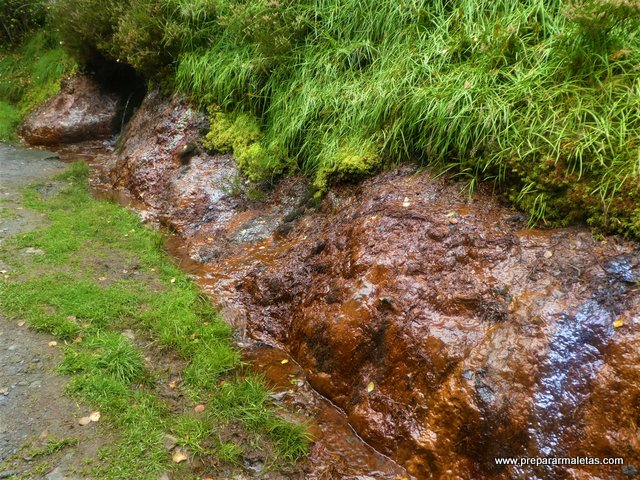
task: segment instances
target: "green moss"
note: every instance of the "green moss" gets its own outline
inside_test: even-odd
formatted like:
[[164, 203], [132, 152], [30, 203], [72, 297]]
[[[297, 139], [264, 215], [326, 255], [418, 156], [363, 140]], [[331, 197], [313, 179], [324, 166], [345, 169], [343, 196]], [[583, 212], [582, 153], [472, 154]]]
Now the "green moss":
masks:
[[212, 151], [222, 153], [233, 153], [241, 171], [252, 181], [256, 182], [270, 180], [284, 172], [287, 166], [287, 162], [281, 150], [274, 147], [266, 147], [261, 143], [262, 133], [256, 117], [245, 113], [225, 113], [211, 107], [209, 111], [210, 125], [210, 130], [202, 141], [203, 146]]
[[276, 149], [263, 146], [262, 143], [257, 142], [247, 145], [237, 145], [234, 149], [234, 154], [240, 168], [251, 181], [260, 182], [258, 181], [270, 180], [284, 172], [287, 167], [287, 163], [283, 159], [282, 154]]
[[210, 150], [221, 153], [230, 153], [236, 148], [242, 148], [259, 141], [261, 137], [260, 127], [256, 118], [250, 115], [241, 113], [237, 114], [233, 114], [221, 112], [211, 108], [209, 112], [210, 126], [210, 130], [203, 140], [203, 146]]
[[340, 147], [327, 149], [331, 157], [330, 161], [324, 161], [321, 168], [317, 170], [314, 176], [313, 186], [319, 194], [325, 193], [331, 184], [346, 181], [358, 181], [380, 170], [383, 164], [382, 158], [373, 142], [365, 140], [349, 140]]

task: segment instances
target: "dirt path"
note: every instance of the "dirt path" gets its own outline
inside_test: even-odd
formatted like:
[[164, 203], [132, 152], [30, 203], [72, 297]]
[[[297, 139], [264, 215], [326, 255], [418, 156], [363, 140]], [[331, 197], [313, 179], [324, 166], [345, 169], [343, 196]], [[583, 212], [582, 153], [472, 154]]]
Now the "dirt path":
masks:
[[[53, 370], [60, 361], [61, 352], [49, 344], [54, 337], [30, 331], [22, 321], [8, 320], [0, 315], [0, 478], [21, 478], [54, 480], [81, 478], [82, 465], [89, 464], [100, 446], [109, 441], [109, 434], [95, 425], [80, 427], [76, 419], [88, 414], [90, 408], [78, 404], [63, 394], [67, 378], [53, 374]], [[9, 236], [36, 228], [43, 223], [40, 215], [21, 206], [21, 188], [36, 181], [45, 181], [65, 169], [65, 164], [55, 159], [55, 155], [45, 152], [16, 150], [0, 143], [0, 242], [5, 241]], [[8, 267], [0, 262], [1, 275], [10, 274]], [[38, 255], [36, 250], [26, 255]]]

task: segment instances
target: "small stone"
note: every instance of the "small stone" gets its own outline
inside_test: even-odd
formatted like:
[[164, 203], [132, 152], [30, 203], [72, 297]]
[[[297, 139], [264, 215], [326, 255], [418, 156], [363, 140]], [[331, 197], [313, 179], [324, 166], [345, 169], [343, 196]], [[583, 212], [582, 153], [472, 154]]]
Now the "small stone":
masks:
[[79, 425], [84, 426], [88, 425], [91, 423], [91, 419], [87, 416], [79, 419], [78, 422]]
[[46, 475], [45, 479], [48, 480], [79, 480], [79, 478], [75, 476], [70, 476], [66, 475], [66, 472], [60, 467], [56, 467], [56, 468]]
[[163, 444], [165, 448], [165, 449], [169, 451], [174, 449], [176, 447], [177, 443], [177, 438], [169, 434], [166, 434], [163, 439]]
[[450, 217], [448, 221], [449, 221], [449, 223], [453, 225], [458, 224], [459, 220], [455, 217]]
[[48, 346], [53, 347], [57, 346], [57, 341], [50, 341], [49, 343], [48, 341]]
[[544, 254], [544, 258], [550, 259], [553, 255], [553, 253], [551, 251], [547, 250]]

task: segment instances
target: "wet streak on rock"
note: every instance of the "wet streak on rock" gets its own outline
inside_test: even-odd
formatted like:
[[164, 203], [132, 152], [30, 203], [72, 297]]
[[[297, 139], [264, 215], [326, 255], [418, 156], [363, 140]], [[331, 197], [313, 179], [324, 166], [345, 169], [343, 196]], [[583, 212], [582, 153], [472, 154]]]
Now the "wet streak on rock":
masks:
[[[203, 120], [182, 102], [151, 93], [132, 122], [121, 148], [102, 176], [149, 216], [172, 229], [183, 264], [220, 303], [224, 315], [242, 334], [285, 349], [302, 366], [311, 385], [346, 412], [350, 423], [365, 440], [402, 464], [417, 478], [451, 479], [564, 478], [621, 478], [621, 466], [571, 466], [550, 470], [495, 466], [496, 456], [624, 456], [627, 464], [640, 466], [640, 448], [636, 425], [640, 422], [640, 295], [638, 287], [640, 256], [636, 245], [613, 237], [599, 242], [585, 229], [525, 230], [520, 216], [498, 204], [488, 192], [480, 192], [471, 200], [460, 193], [460, 187], [404, 167], [329, 193], [317, 209], [306, 208], [307, 187], [302, 179], [285, 179], [261, 202], [250, 201], [227, 186], [236, 173], [233, 158], [195, 153], [186, 166], [180, 160], [180, 149], [197, 139]], [[612, 327], [618, 318], [624, 320], [621, 328]], [[347, 468], [338, 478], [352, 478]]]

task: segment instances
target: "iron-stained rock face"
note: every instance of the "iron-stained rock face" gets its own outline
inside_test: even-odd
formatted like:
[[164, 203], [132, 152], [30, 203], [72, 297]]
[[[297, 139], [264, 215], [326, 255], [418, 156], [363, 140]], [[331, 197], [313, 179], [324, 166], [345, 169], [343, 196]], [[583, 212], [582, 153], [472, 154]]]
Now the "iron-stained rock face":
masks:
[[56, 145], [108, 138], [115, 134], [120, 127], [123, 104], [122, 100], [118, 94], [104, 92], [91, 76], [76, 76], [63, 82], [60, 92], [27, 117], [19, 129], [19, 133], [27, 143], [34, 145]]
[[[121, 152], [111, 168], [111, 181], [178, 234], [183, 250], [200, 282], [221, 304], [235, 325], [255, 337], [284, 346], [305, 369], [314, 387], [344, 409], [358, 433], [421, 479], [622, 478], [631, 466], [640, 467], [640, 295], [640, 254], [636, 245], [613, 237], [598, 241], [586, 229], [526, 230], [520, 217], [499, 204], [487, 191], [468, 199], [459, 186], [406, 167], [371, 178], [360, 185], [337, 188], [314, 210], [305, 203], [306, 186], [300, 178], [284, 181], [261, 202], [251, 202], [234, 192], [235, 165], [232, 158], [195, 153], [187, 165], [180, 161], [180, 149], [197, 138], [199, 118], [181, 102], [151, 95], [132, 121]], [[500, 467], [493, 460], [500, 456], [537, 457], [624, 457], [626, 467], [585, 465]]]

